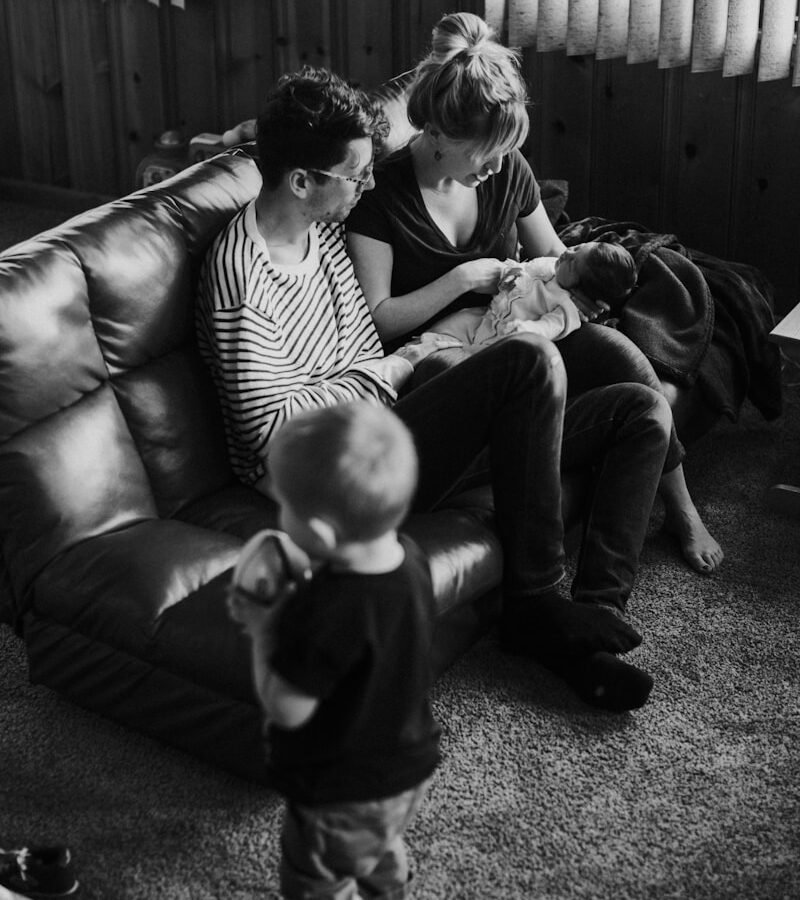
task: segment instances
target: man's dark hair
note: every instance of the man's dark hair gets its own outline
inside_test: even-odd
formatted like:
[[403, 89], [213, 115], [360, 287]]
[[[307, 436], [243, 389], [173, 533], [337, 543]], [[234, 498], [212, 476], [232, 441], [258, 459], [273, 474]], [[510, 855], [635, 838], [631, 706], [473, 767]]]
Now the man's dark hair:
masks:
[[277, 187], [284, 173], [294, 167], [329, 169], [341, 162], [346, 156], [345, 146], [353, 140], [366, 137], [378, 145], [388, 134], [388, 124], [381, 108], [369, 98], [365, 92], [349, 85], [341, 78], [325, 69], [307, 66], [297, 72], [282, 76], [268, 97], [266, 105], [258, 119], [256, 139], [263, 179], [268, 186]]

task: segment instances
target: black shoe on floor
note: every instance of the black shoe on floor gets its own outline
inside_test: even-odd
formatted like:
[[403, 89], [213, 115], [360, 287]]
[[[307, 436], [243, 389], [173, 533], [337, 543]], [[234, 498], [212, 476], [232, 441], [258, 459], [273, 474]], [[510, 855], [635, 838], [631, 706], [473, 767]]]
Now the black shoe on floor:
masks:
[[568, 661], [555, 669], [586, 703], [592, 706], [612, 712], [620, 713], [640, 708], [647, 702], [654, 683], [651, 675], [645, 671], [622, 660], [612, 654], [605, 652], [596, 652], [586, 657]]
[[0, 850], [0, 886], [28, 898], [39, 900], [70, 896], [76, 892], [79, 885], [74, 873], [70, 850], [62, 846], [34, 846], [15, 850]]

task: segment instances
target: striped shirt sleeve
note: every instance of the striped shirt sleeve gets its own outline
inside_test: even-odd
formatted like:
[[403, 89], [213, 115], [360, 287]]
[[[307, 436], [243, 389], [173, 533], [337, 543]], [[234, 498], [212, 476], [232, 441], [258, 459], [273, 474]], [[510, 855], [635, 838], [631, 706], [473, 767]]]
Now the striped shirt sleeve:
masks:
[[201, 273], [197, 326], [199, 351], [210, 368], [220, 399], [232, 465], [238, 476], [250, 484], [264, 475], [270, 440], [285, 421], [301, 411], [363, 398], [390, 405], [396, 399], [382, 347], [344, 246], [341, 226], [315, 226], [313, 263], [297, 273], [273, 266], [263, 246], [254, 238], [245, 207], [212, 246]]

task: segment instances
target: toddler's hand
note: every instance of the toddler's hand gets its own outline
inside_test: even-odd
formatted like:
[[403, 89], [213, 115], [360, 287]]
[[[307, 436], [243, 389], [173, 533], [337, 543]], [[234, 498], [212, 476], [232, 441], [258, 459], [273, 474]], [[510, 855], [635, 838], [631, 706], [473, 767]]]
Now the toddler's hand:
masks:
[[229, 617], [252, 636], [262, 631], [269, 625], [276, 611], [290, 597], [297, 593], [299, 585], [308, 581], [311, 576], [310, 560], [303, 550], [294, 544], [285, 533], [271, 529], [262, 529], [250, 538], [241, 550], [228, 587], [226, 600]]
[[251, 636], [261, 633], [271, 627], [277, 609], [283, 605], [283, 599], [269, 606], [253, 600], [240, 588], [230, 584], [226, 598], [226, 604], [229, 616], [233, 621], [242, 627], [242, 631]]

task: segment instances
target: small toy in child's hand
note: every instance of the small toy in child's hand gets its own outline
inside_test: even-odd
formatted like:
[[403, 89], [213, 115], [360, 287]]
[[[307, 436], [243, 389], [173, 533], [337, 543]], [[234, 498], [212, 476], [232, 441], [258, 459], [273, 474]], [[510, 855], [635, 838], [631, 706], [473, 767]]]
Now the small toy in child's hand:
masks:
[[256, 533], [243, 547], [233, 571], [228, 598], [240, 597], [262, 606], [273, 606], [294, 593], [311, 578], [310, 560], [302, 550], [293, 543], [285, 533], [272, 529], [265, 529]]

